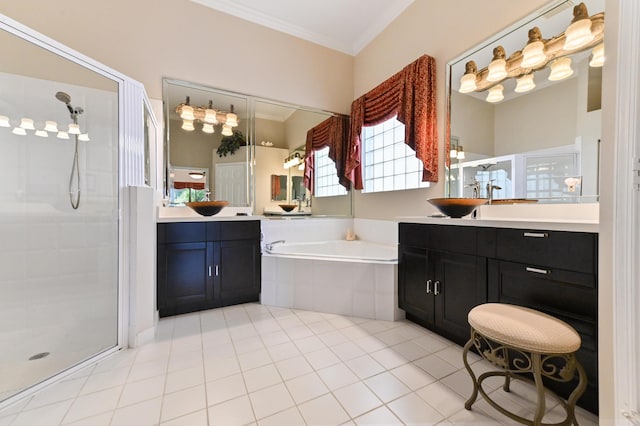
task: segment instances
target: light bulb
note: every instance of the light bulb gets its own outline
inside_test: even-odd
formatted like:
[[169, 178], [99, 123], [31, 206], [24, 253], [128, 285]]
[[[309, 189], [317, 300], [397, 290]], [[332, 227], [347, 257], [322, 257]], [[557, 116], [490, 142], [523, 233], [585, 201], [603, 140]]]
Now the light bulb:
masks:
[[225, 122], [227, 126], [234, 127], [238, 126], [237, 115], [233, 113], [227, 113], [226, 116], [226, 120]]
[[184, 119], [182, 124], [181, 128], [186, 131], [193, 131], [194, 129], [194, 125], [193, 120], [190, 120]]
[[12, 132], [14, 134], [22, 136], [26, 135], [26, 131], [24, 128], [20, 127], [15, 127]]
[[489, 89], [488, 95], [487, 96], [486, 101], [489, 102], [493, 103], [498, 102], [504, 99], [503, 91], [504, 87], [501, 85], [496, 85]]
[[465, 153], [462, 146], [459, 146], [459, 148], [457, 154], [457, 159], [465, 159]]
[[518, 93], [521, 93], [529, 91], [535, 88], [534, 76], [531, 72], [531, 74], [527, 74], [517, 79], [517, 85], [514, 91]]
[[180, 117], [184, 120], [189, 120], [193, 121], [195, 119], [194, 114], [194, 108], [189, 105], [183, 105], [180, 112]]
[[90, 139], [88, 133], [83, 133], [78, 136], [78, 140], [81, 141], [90, 141]]
[[29, 118], [23, 118], [21, 119], [20, 128], [27, 130], [33, 130], [35, 129], [33, 120]]
[[0, 127], [11, 127], [10, 122], [8, 117], [3, 115], [0, 115]]
[[461, 86], [459, 90], [460, 93], [468, 93], [477, 90], [476, 80], [477, 66], [474, 61], [468, 61], [465, 65], [465, 74], [461, 78]]
[[298, 170], [300, 171], [304, 171], [305, 167], [305, 163], [303, 162], [298, 166]]
[[573, 70], [571, 67], [571, 59], [567, 57], [563, 57], [557, 59], [551, 63], [551, 72], [548, 78], [551, 81], [558, 81], [567, 78], [573, 74]]
[[544, 43], [540, 41], [536, 41], [526, 45], [522, 52], [523, 58], [521, 64], [521, 68], [533, 68], [542, 63], [546, 60], [546, 56], [544, 53]]
[[505, 56], [506, 58], [505, 49], [501, 46], [497, 46], [493, 51], [493, 57], [492, 61], [488, 67], [488, 74], [486, 78], [487, 81], [494, 82], [499, 81], [507, 77], [506, 64]]
[[452, 147], [450, 150], [450, 158], [457, 158], [457, 156], [458, 152], [456, 147]]
[[205, 133], [209, 134], [213, 134], [215, 131], [213, 124], [207, 123], [205, 122], [203, 125], [202, 131]]
[[594, 38], [591, 28], [592, 23], [590, 19], [587, 18], [581, 19], [574, 22], [569, 26], [565, 32], [565, 37], [564, 50], [573, 50], [578, 49], [590, 43]]
[[46, 121], [45, 124], [44, 130], [45, 130], [49, 132], [53, 132], [57, 133], [58, 132], [57, 123], [54, 121]]
[[79, 125], [74, 123], [70, 123], [68, 127], [68, 133], [70, 134], [74, 134], [78, 135], [81, 133], [80, 130]]
[[604, 55], [604, 43], [601, 43], [593, 48], [592, 53], [592, 58], [588, 64], [592, 67], [602, 67], [604, 63], [605, 58]]
[[215, 110], [211, 109], [206, 109], [203, 121], [212, 125], [218, 124], [218, 122], [216, 114], [217, 114]]
[[39, 129], [41, 130], [35, 130], [35, 135], [39, 137], [48, 137], [48, 133], [44, 130]]
[[225, 124], [223, 126], [221, 134], [224, 136], [231, 136], [233, 133], [232, 129], [229, 125]]
[[65, 139], [65, 140], [69, 139], [69, 137], [68, 133], [63, 131], [59, 131], [57, 135], [57, 138], [61, 139]]

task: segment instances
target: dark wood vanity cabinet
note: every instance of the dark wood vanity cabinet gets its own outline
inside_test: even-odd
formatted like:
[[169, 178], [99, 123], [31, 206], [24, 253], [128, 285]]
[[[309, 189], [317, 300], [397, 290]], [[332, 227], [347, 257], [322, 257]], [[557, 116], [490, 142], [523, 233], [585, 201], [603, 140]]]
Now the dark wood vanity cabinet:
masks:
[[157, 251], [157, 301], [159, 312], [161, 317], [259, 300], [261, 278], [260, 243], [260, 221], [222, 221], [220, 222], [193, 222], [161, 223], [157, 225], [158, 246]]
[[[582, 346], [577, 355], [585, 369], [589, 380], [587, 390], [579, 402], [581, 406], [597, 414], [597, 235], [593, 233], [515, 229], [466, 226], [399, 223], [399, 306], [406, 311], [408, 319], [424, 326], [462, 345], [469, 339], [468, 311], [477, 305], [488, 302], [506, 303], [529, 307], [552, 315], [565, 321], [574, 327], [582, 337]], [[548, 384], [561, 395], [568, 396], [570, 386]]]
[[399, 273], [399, 306], [407, 313], [407, 318], [428, 328], [460, 344], [465, 343], [469, 336], [469, 326], [467, 322], [467, 314], [470, 309], [487, 300], [486, 269], [487, 265], [486, 258], [477, 254], [478, 235], [484, 231], [480, 228], [468, 227], [441, 227], [437, 225], [421, 225], [400, 223]]

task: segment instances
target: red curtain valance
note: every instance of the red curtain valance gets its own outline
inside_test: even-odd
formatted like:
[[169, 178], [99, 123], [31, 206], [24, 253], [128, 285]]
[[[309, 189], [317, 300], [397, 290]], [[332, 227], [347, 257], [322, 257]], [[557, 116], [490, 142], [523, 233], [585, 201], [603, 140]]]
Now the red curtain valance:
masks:
[[348, 118], [344, 116], [332, 116], [310, 129], [307, 133], [305, 152], [305, 161], [304, 186], [314, 195], [314, 157], [313, 152], [329, 146], [329, 157], [335, 162], [339, 183], [348, 190], [350, 189], [350, 183], [349, 179], [345, 177], [346, 155], [349, 128], [348, 125]]
[[203, 182], [179, 182], [175, 181], [172, 186], [176, 189], [185, 189], [189, 188], [197, 190], [201, 190], [205, 189], [205, 183]]
[[438, 182], [438, 157], [436, 99], [436, 70], [435, 59], [427, 55], [424, 55], [361, 97], [353, 101], [351, 108], [351, 121], [346, 164], [344, 175], [353, 183], [355, 189], [362, 189], [361, 152], [361, 139], [362, 127], [379, 124], [397, 115], [397, 119], [405, 125], [405, 143], [416, 151], [416, 157], [423, 162], [423, 181]]

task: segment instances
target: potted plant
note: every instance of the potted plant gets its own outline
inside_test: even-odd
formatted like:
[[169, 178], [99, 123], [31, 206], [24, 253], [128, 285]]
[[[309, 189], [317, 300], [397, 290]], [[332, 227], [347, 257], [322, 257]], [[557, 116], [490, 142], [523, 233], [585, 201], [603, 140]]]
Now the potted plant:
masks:
[[242, 146], [246, 145], [246, 141], [242, 132], [238, 130], [234, 130], [232, 135], [222, 137], [220, 145], [217, 150], [219, 157], [227, 156], [227, 154], [233, 155], [241, 145]]

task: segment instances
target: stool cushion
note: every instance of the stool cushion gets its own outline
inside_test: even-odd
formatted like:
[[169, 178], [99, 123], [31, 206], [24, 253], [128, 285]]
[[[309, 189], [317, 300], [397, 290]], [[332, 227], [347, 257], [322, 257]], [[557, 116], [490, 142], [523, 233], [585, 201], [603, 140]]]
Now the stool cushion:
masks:
[[488, 338], [504, 344], [520, 348], [526, 351], [553, 354], [561, 354], [572, 353], [578, 350], [581, 344], [581, 338], [574, 328], [562, 321], [549, 315], [527, 308], [507, 304], [493, 303], [487, 303], [475, 307], [469, 312], [468, 317], [469, 324], [478, 332]]

